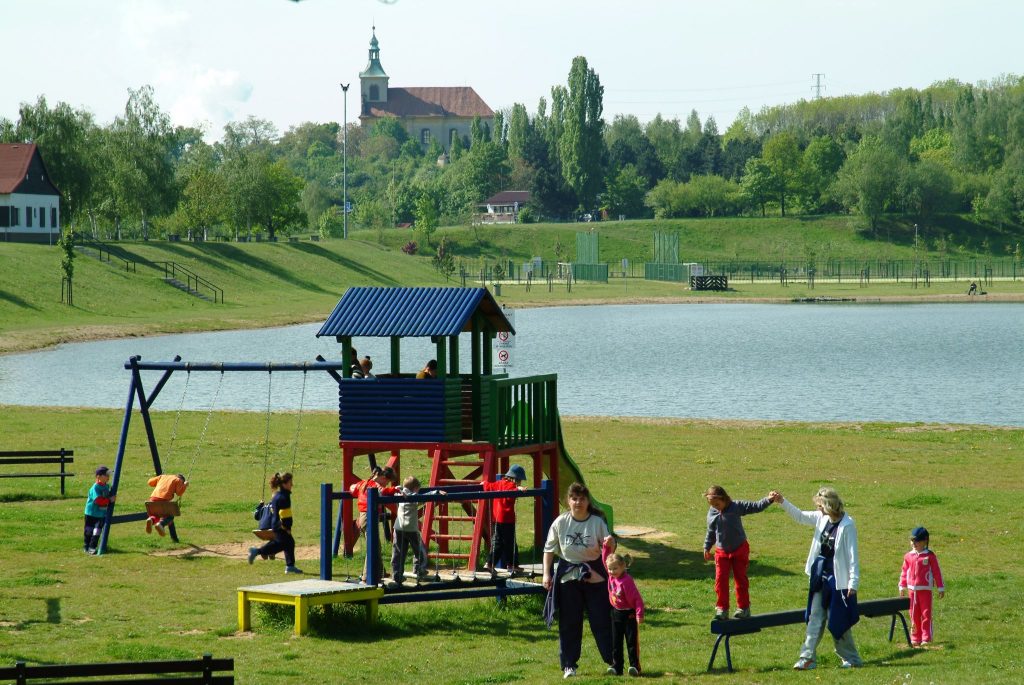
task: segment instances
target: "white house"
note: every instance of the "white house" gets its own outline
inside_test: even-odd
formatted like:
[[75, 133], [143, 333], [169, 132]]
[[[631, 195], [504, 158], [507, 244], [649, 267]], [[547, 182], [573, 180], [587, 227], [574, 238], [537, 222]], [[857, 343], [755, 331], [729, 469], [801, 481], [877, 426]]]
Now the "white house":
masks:
[[0, 144], [0, 241], [34, 242], [52, 244], [56, 243], [60, 236], [60, 192], [51, 181], [36, 144], [15, 143], [11, 144]]

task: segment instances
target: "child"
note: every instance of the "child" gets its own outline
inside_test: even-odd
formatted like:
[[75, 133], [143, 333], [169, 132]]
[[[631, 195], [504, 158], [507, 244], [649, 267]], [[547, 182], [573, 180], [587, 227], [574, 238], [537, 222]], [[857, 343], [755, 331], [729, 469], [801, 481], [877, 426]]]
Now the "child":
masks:
[[[355, 483], [350, 488], [350, 493], [356, 497], [358, 514], [357, 524], [359, 533], [365, 535], [368, 524], [367, 507], [367, 489], [376, 488], [382, 496], [394, 495], [398, 491], [393, 485], [397, 480], [397, 476], [391, 467], [373, 468], [371, 478]], [[383, 563], [379, 548], [372, 553], [378, 578], [383, 577]], [[396, 513], [394, 505], [389, 505], [392, 514]], [[371, 559], [371, 554], [368, 549], [367, 560]], [[367, 577], [365, 568], [363, 579]]]
[[[393, 534], [391, 563], [392, 579], [396, 584], [402, 583], [404, 576], [404, 568], [408, 550], [412, 548], [414, 560], [414, 569], [417, 579], [425, 578], [428, 574], [428, 560], [426, 550], [423, 544], [419, 524], [419, 502], [403, 502], [398, 505]], [[401, 495], [415, 495], [420, 493], [421, 483], [415, 476], [409, 476], [404, 480], [402, 488], [397, 492]], [[439, 494], [445, 494], [442, 490]]]
[[716, 606], [715, 620], [728, 619], [729, 597], [729, 576], [731, 570], [734, 579], [737, 609], [732, 618], [748, 618], [750, 614], [749, 584], [747, 574], [749, 563], [749, 547], [742, 522], [743, 516], [764, 511], [772, 502], [771, 495], [755, 502], [738, 500], [733, 502], [722, 486], [715, 485], [708, 488], [704, 494], [710, 506], [707, 516], [707, 532], [704, 544], [704, 560], [711, 560], [714, 545]]
[[303, 571], [295, 566], [295, 541], [291, 532], [293, 524], [293, 518], [291, 506], [291, 494], [293, 486], [293, 475], [287, 472], [283, 474], [276, 473], [272, 476], [269, 483], [272, 489], [276, 491], [271, 500], [270, 505], [273, 515], [271, 527], [275, 534], [275, 539], [268, 542], [260, 548], [254, 547], [249, 547], [248, 563], [252, 565], [257, 555], [265, 559], [274, 555], [280, 551], [284, 552], [286, 568], [285, 574], [303, 574]]
[[[155, 487], [148, 501], [160, 501], [171, 502], [176, 494], [180, 498], [185, 492], [189, 484], [184, 474], [164, 474], [154, 476], [148, 480], [148, 486]], [[173, 516], [168, 515], [161, 518], [151, 515], [146, 520], [145, 529], [147, 534], [151, 533], [154, 527], [160, 536], [165, 536], [165, 529], [173, 522]]]
[[932, 640], [932, 590], [936, 590], [940, 598], [944, 598], [944, 585], [936, 555], [929, 548], [929, 533], [926, 528], [920, 526], [913, 529], [910, 535], [912, 550], [905, 555], [903, 562], [898, 589], [901, 598], [905, 591], [909, 593], [912, 625], [911, 630], [911, 646], [916, 647], [928, 648]]
[[613, 552], [610, 543], [607, 539], [602, 547], [604, 562], [609, 575], [608, 582], [608, 589], [611, 613], [613, 660], [607, 671], [608, 675], [622, 675], [624, 670], [623, 655], [623, 641], [625, 641], [629, 661], [628, 676], [640, 676], [638, 624], [643, 623], [645, 605], [633, 579], [627, 572], [632, 560], [628, 554], [622, 555]]
[[110, 495], [111, 490], [109, 484], [110, 473], [108, 467], [101, 465], [95, 471], [96, 480], [89, 491], [84, 511], [85, 516], [84, 537], [84, 551], [92, 556], [96, 554], [100, 534], [105, 521], [107, 506], [116, 499]]
[[[516, 498], [499, 498], [491, 501], [492, 522], [491, 554], [490, 565], [494, 568], [498, 568], [519, 571], [515, 526], [515, 508]], [[483, 483], [483, 491], [508, 491], [525, 490], [520, 485], [526, 478], [525, 468], [514, 463], [498, 481]]]

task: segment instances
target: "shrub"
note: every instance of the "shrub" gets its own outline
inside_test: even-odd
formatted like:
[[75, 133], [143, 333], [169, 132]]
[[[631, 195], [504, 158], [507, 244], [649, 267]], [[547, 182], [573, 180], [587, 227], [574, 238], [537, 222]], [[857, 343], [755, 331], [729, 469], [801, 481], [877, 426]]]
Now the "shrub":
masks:
[[409, 241], [400, 249], [406, 254], [411, 255], [415, 255], [418, 250], [418, 244], [414, 241]]

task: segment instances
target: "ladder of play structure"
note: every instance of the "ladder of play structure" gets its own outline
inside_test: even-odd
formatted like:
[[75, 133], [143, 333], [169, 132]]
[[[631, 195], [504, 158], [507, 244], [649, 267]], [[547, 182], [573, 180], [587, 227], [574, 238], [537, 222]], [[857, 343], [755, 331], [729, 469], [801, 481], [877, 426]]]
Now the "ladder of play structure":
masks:
[[[425, 505], [422, 527], [423, 535], [429, 557], [438, 560], [464, 561], [467, 570], [475, 572], [482, 542], [488, 536], [487, 523], [488, 503], [468, 501], [462, 503], [430, 502]], [[450, 454], [441, 448], [432, 450], [430, 454], [432, 463], [429, 488], [444, 490], [447, 486], [478, 484], [494, 472], [494, 454]]]

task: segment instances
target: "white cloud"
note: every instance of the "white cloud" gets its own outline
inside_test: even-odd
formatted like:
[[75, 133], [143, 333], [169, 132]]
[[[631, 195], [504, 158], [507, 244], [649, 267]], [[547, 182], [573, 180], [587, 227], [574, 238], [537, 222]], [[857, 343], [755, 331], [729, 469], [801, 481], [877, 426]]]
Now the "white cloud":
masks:
[[187, 24], [191, 17], [189, 13], [175, 6], [149, 2], [131, 2], [122, 6], [120, 19], [121, 35], [138, 49], [150, 49], [155, 45], [166, 44], [178, 29]]
[[249, 101], [254, 86], [234, 70], [223, 70], [195, 65], [187, 72], [167, 68], [161, 72], [159, 89], [171, 94], [172, 103], [169, 109], [172, 121], [176, 125], [188, 125], [205, 124], [207, 137], [219, 138], [223, 125], [235, 118], [239, 107]]

